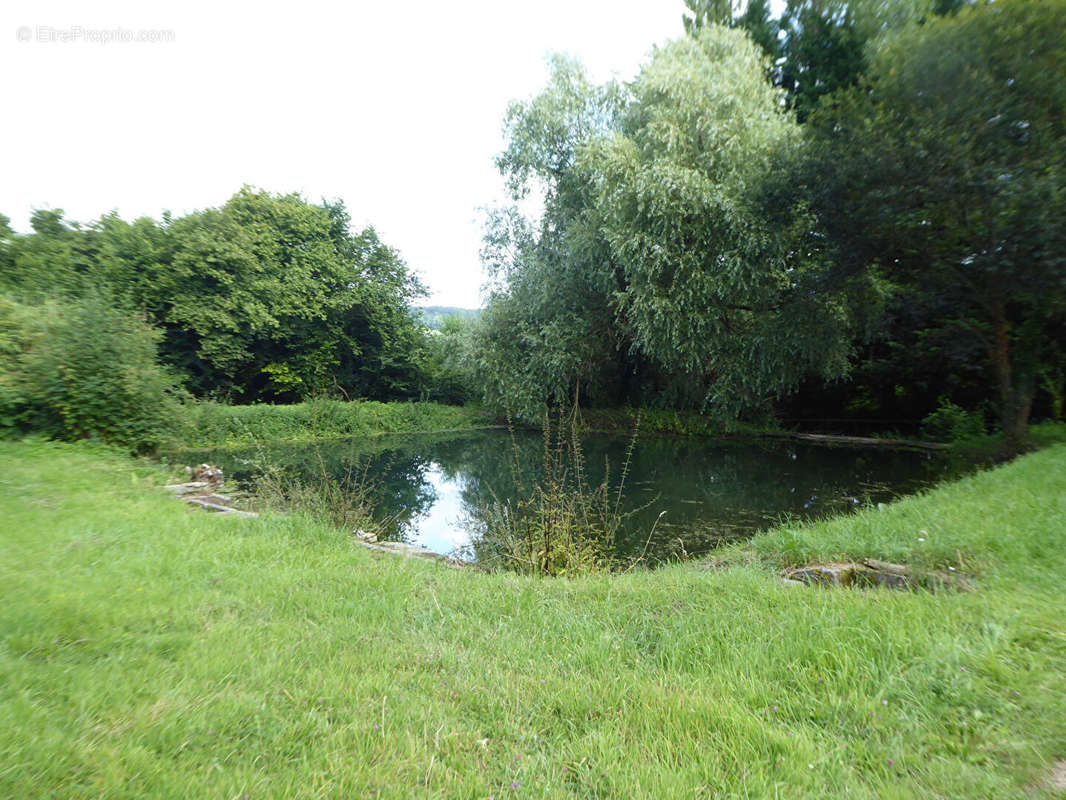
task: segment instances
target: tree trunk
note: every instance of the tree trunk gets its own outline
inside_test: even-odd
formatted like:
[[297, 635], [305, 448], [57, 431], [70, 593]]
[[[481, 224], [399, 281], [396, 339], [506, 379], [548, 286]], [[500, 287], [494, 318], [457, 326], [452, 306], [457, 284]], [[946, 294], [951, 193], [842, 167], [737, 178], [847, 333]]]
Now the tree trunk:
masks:
[[1023, 386], [1016, 386], [1012, 368], [1010, 343], [1007, 325], [1002, 309], [998, 309], [995, 320], [995, 339], [991, 349], [991, 355], [999, 385], [1000, 403], [1000, 415], [1003, 439], [1000, 449], [1000, 456], [1005, 459], [1016, 456], [1026, 444], [1028, 436], [1028, 424], [1034, 391], [1027, 381], [1022, 381]]

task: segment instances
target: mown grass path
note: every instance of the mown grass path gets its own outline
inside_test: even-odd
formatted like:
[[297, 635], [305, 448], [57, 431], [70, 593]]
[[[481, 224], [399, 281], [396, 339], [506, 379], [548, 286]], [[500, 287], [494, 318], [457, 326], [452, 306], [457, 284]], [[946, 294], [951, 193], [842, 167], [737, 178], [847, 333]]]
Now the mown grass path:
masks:
[[[1066, 749], [1066, 446], [1053, 447], [922, 496], [827, 523], [769, 532], [723, 556], [724, 568], [683, 565], [614, 577], [553, 580], [482, 574], [368, 552], [334, 529], [303, 518], [228, 519], [193, 511], [165, 494], [161, 469], [94, 447], [37, 442], [0, 444], [0, 797], [495, 797], [921, 797], [1039, 797], [1041, 778]], [[775, 572], [782, 563], [852, 554], [962, 569], [976, 577], [977, 590], [963, 594], [856, 592], [783, 586]]]

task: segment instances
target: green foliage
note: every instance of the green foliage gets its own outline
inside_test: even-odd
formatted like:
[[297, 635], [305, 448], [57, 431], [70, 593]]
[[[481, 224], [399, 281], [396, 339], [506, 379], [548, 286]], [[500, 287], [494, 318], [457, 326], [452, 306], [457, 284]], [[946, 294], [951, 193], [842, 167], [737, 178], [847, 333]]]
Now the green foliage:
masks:
[[545, 402], [573, 403], [575, 391], [583, 400], [597, 403], [622, 393], [639, 362], [626, 352], [625, 337], [610, 307], [611, 293], [622, 285], [601, 235], [591, 199], [591, 178], [579, 164], [579, 155], [590, 139], [616, 128], [624, 99], [621, 87], [614, 82], [598, 87], [591, 84], [580, 65], [557, 56], [552, 62], [548, 88], [529, 101], [510, 105], [505, 124], [508, 146], [496, 161], [517, 200], [539, 187], [545, 191], [545, 213], [536, 228], [513, 208], [499, 210], [489, 215], [482, 258], [494, 288], [476, 331], [473, 360], [476, 380], [489, 405], [533, 425], [540, 419]]
[[54, 304], [38, 306], [23, 304], [4, 294], [0, 294], [0, 432], [8, 436], [27, 428], [30, 403], [23, 362], [40, 344], [46, 337], [49, 330], [55, 323], [57, 310]]
[[294, 400], [337, 389], [351, 396], [372, 396], [383, 399], [411, 396], [417, 391], [417, 371], [412, 359], [420, 337], [407, 303], [422, 290], [394, 250], [381, 242], [372, 228], [352, 237], [348, 229], [349, 219], [341, 204], [311, 205], [297, 195], [275, 196], [245, 188], [220, 209], [198, 212], [175, 221], [169, 228], [176, 247], [168, 275], [156, 291], [161, 294], [162, 318], [168, 329], [165, 351], [174, 362], [183, 361], [195, 392], [245, 400]]
[[439, 330], [454, 318], [458, 318], [461, 322], [474, 322], [480, 315], [480, 309], [475, 309], [447, 306], [420, 306], [413, 309], [425, 326], [433, 330]]
[[1066, 248], [1066, 127], [1066, 89], [1055, 73], [1065, 47], [1066, 2], [987, 2], [906, 30], [878, 54], [866, 85], [838, 95], [812, 119], [807, 189], [820, 220], [832, 238], [843, 270], [874, 269], [915, 296], [929, 298], [945, 310], [929, 327], [949, 329], [984, 353], [995, 380], [1002, 427], [1009, 450], [1021, 445], [1039, 373], [1060, 358], [1066, 289], [1063, 279]]
[[134, 451], [152, 450], [171, 430], [178, 412], [176, 380], [158, 364], [157, 356], [158, 332], [133, 315], [116, 309], [106, 296], [93, 293], [61, 305], [53, 301], [37, 305], [23, 305], [5, 297], [0, 300], [0, 419], [6, 431], [39, 431], [58, 439], [98, 438]]
[[506, 123], [510, 142], [498, 162], [518, 198], [535, 183], [545, 187], [545, 213], [536, 228], [511, 209], [490, 216], [483, 258], [497, 282], [477, 335], [477, 369], [488, 403], [527, 421], [537, 418], [544, 403], [564, 404], [579, 397], [588, 405], [629, 402], [712, 408], [727, 419], [757, 408], [810, 372], [839, 376], [845, 367], [847, 321], [820, 254], [805, 247], [811, 224], [806, 209], [787, 203], [767, 213], [757, 187], [792, 154], [799, 131], [780, 106], [780, 94], [765, 83], [766, 60], [742, 33], [708, 25], [699, 34], [660, 47], [628, 92], [613, 84], [593, 87], [577, 64], [557, 59], [548, 88], [529, 102], [512, 106]]
[[967, 411], [942, 397], [936, 410], [922, 420], [922, 431], [925, 438], [935, 441], [958, 442], [981, 437], [987, 433], [983, 414], [979, 411]]
[[783, 33], [781, 63], [776, 82], [788, 92], [790, 106], [795, 110], [799, 121], [804, 122], [821, 97], [855, 84], [866, 67], [865, 45], [866, 39], [856, 24], [854, 4], [840, 0], [789, 0], [780, 20]]
[[637, 416], [617, 488], [611, 488], [609, 464], [602, 482], [594, 487], [588, 483], [575, 407], [570, 413], [559, 411], [554, 421], [545, 414], [543, 418], [543, 472], [530, 486], [524, 478], [520, 456], [515, 443], [512, 468], [517, 492], [515, 500], [502, 501], [498, 498], [479, 513], [478, 520], [483, 529], [480, 533], [479, 561], [528, 574], [564, 577], [619, 568], [614, 551], [616, 538], [626, 518], [636, 512], [622, 512], [620, 507], [631, 456], [636, 443], [640, 420]]
[[686, 38], [662, 47], [635, 83], [622, 134], [602, 143], [594, 153], [598, 174], [598, 202], [604, 217], [602, 230], [629, 284], [615, 299], [620, 313], [631, 323], [635, 346], [659, 363], [704, 387], [704, 402], [730, 418], [791, 387], [810, 371], [836, 377], [845, 370], [846, 342], [842, 337], [848, 320], [825, 277], [827, 265], [801, 250], [809, 225], [804, 208], [778, 209], [779, 217], [771, 221], [753, 190], [792, 152], [799, 130], [779, 108], [779, 94], [764, 82], [762, 56], [741, 33], [711, 26], [695, 38]]
[[707, 25], [720, 25], [725, 26], [731, 24], [739, 4], [733, 0], [685, 0], [685, 5], [692, 15], [685, 14], [682, 19], [686, 34], [697, 35]]
[[254, 404], [243, 406], [233, 406], [207, 401], [186, 404], [174, 445], [188, 447], [207, 447], [270, 441], [286, 441], [350, 437], [403, 432], [422, 432], [470, 428], [489, 423], [489, 417], [474, 410], [428, 402], [384, 403], [373, 401], [357, 401], [347, 402], [319, 398], [299, 404], [285, 405]]
[[439, 322], [436, 328], [427, 331], [422, 360], [419, 365], [424, 387], [422, 394], [426, 399], [449, 404], [460, 404], [478, 397], [472, 363], [473, 340], [476, 318], [459, 315], [447, 315]]
[[1052, 420], [1064, 420], [1064, 407], [1066, 407], [1066, 369], [1059, 365], [1045, 367], [1042, 376], [1042, 387], [1049, 396], [1051, 416]]
[[799, 121], [804, 122], [822, 97], [857, 83], [867, 67], [870, 56], [902, 30], [927, 21], [938, 15], [950, 15], [970, 4], [974, 0], [787, 0], [779, 20], [774, 18], [769, 0], [749, 0], [745, 4], [727, 0], [684, 0], [691, 14], [682, 17], [686, 33], [696, 36], [710, 23], [744, 30], [772, 61], [765, 74], [773, 83], [787, 92], [787, 105], [795, 111]]
[[173, 220], [167, 213], [160, 222], [145, 218], [127, 222], [112, 213], [87, 226], [66, 224], [60, 211], [36, 211], [32, 219], [34, 234], [23, 236], [0, 232], [0, 259], [11, 263], [0, 276], [2, 285], [24, 297], [77, 297], [92, 287], [105, 287], [120, 306], [135, 311], [162, 329], [161, 358], [181, 374], [195, 395], [248, 402], [301, 400], [324, 393], [382, 399], [418, 397], [422, 381], [417, 362], [424, 334], [409, 309], [410, 301], [425, 291], [394, 249], [383, 243], [371, 227], [353, 235], [346, 210], [340, 202], [309, 203], [297, 194], [275, 195], [245, 187], [220, 208], [204, 209]]

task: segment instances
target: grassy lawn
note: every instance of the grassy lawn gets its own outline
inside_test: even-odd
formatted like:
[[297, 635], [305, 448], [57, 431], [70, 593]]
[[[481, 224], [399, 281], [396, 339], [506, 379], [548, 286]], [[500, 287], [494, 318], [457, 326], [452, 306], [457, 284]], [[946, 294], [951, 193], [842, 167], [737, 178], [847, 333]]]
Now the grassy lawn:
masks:
[[[336, 530], [301, 517], [222, 518], [190, 510], [157, 488], [166, 478], [158, 467], [91, 446], [32, 441], [0, 444], [0, 797], [496, 797], [779, 797], [976, 798], [1053, 796], [1041, 783], [1052, 762], [1066, 757], [1066, 446], [1058, 445], [919, 497], [843, 519], [770, 532], [724, 555], [728, 569], [685, 565], [615, 577], [553, 580], [482, 574], [365, 551]], [[786, 588], [775, 573], [782, 564], [850, 554], [962, 569], [975, 577], [976, 590], [962, 595]]]

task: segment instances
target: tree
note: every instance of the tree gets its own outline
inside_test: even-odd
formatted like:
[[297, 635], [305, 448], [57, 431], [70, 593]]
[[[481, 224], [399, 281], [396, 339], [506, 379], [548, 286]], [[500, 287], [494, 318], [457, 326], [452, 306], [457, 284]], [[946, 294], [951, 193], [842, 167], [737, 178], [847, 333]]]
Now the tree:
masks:
[[0, 276], [3, 276], [2, 280], [5, 282], [10, 279], [13, 272], [14, 262], [13, 246], [15, 235], [14, 231], [10, 226], [10, 218], [0, 213]]
[[198, 394], [213, 393], [245, 399], [299, 399], [338, 387], [351, 396], [398, 397], [418, 392], [414, 355], [419, 331], [408, 309], [409, 300], [423, 291], [396, 252], [381, 241], [371, 227], [353, 237], [342, 203], [310, 204], [298, 195], [272, 195], [245, 187], [220, 208], [200, 211], [174, 221], [168, 228], [173, 247], [172, 261], [153, 284], [154, 297], [146, 299], [167, 331], [163, 346], [163, 355], [190, 375], [190, 387]]
[[84, 239], [78, 226], [66, 223], [63, 210], [35, 209], [32, 213], [30, 223], [34, 234], [20, 237], [7, 227], [7, 240], [5, 246], [7, 266], [0, 278], [0, 284], [5, 289], [29, 297], [66, 294], [82, 290], [87, 265], [84, 256]]
[[779, 58], [781, 46], [779, 22], [772, 16], [772, 9], [769, 0], [748, 0], [744, 13], [735, 18], [735, 26], [747, 31], [753, 42], [760, 47], [773, 63]]
[[854, 271], [874, 269], [892, 281], [933, 296], [950, 309], [938, 325], [981, 343], [995, 376], [1006, 453], [1016, 452], [1023, 442], [1038, 377], [1048, 364], [1059, 362], [1062, 346], [1054, 334], [1066, 313], [1066, 89], [1060, 79], [1066, 27], [1066, 3], [1061, 0], [1012, 0], [981, 4], [909, 29], [878, 54], [864, 85], [840, 95], [812, 118], [807, 190], [820, 219], [836, 245], [842, 265]]
[[824, 281], [827, 264], [809, 257], [804, 245], [809, 223], [802, 208], [783, 209], [772, 225], [754, 190], [790, 156], [798, 142], [798, 128], [781, 108], [779, 92], [765, 83], [765, 58], [744, 34], [717, 26], [707, 26], [698, 34], [660, 47], [633, 86], [634, 99], [624, 116], [621, 135], [602, 138], [586, 156], [597, 172], [597, 203], [603, 218], [602, 230], [628, 285], [614, 297], [617, 312], [632, 331], [634, 346], [659, 364], [698, 386], [703, 403], [730, 417], [795, 385], [809, 371], [838, 376], [846, 368], [843, 307], [833, 287]]
[[796, 111], [799, 122], [804, 122], [822, 96], [855, 84], [863, 73], [870, 57], [883, 43], [910, 25], [919, 24], [938, 15], [950, 15], [969, 4], [974, 0], [788, 0], [779, 20], [774, 18], [769, 0], [747, 0], [746, 4], [734, 0], [684, 0], [690, 13], [683, 16], [684, 29], [690, 35], [697, 35], [704, 26], [714, 24], [745, 30], [773, 62], [767, 74], [773, 84], [787, 90], [787, 104]]
[[730, 0], [685, 0], [685, 4], [691, 13], [683, 15], [683, 23], [686, 33], [697, 37], [704, 26], [713, 24], [743, 29], [774, 63], [780, 54], [779, 25], [773, 17], [769, 0], [749, 0], [744, 4]]
[[66, 223], [62, 211], [36, 210], [31, 220], [33, 234], [19, 235], [0, 225], [0, 287], [32, 300], [51, 296], [75, 304], [99, 286], [120, 306], [162, 329], [161, 359], [183, 375], [193, 393], [249, 401], [302, 399], [326, 391], [385, 399], [418, 396], [421, 384], [418, 363], [424, 336], [408, 306], [424, 290], [395, 250], [382, 242], [372, 227], [354, 235], [342, 202], [309, 203], [297, 194], [275, 195], [245, 187], [220, 208], [204, 209], [174, 220], [167, 212], [160, 222], [144, 217], [128, 223], [113, 212], [86, 226]]
[[536, 226], [513, 211], [492, 216], [484, 259], [499, 283], [481, 321], [478, 352], [489, 401], [519, 407], [530, 417], [542, 403], [580, 396], [595, 403], [648, 402], [714, 408], [728, 418], [764, 402], [811, 370], [837, 375], [845, 367], [843, 308], [823, 282], [825, 264], [805, 255], [806, 213], [791, 206], [779, 212], [784, 228], [772, 226], [755, 190], [798, 143], [798, 130], [780, 103], [780, 93], [765, 82], [767, 60], [745, 34], [708, 24], [696, 35], [661, 46], [631, 87], [591, 87], [577, 65], [558, 60], [548, 89], [528, 103], [514, 106], [508, 120], [510, 142], [499, 164], [519, 192], [533, 180], [545, 187], [545, 212]]
[[558, 56], [551, 61], [549, 87], [529, 101], [511, 104], [504, 124], [508, 145], [496, 162], [517, 201], [536, 189], [543, 193], [544, 211], [537, 225], [525, 220], [516, 208], [498, 209], [489, 215], [482, 258], [491, 279], [492, 292], [475, 335], [475, 363], [479, 380], [488, 402], [523, 419], [536, 420], [544, 403], [573, 400], [575, 394], [596, 403], [621, 394], [631, 370], [630, 359], [610, 307], [611, 292], [617, 289], [618, 278], [605, 242], [599, 233], [589, 174], [578, 164], [581, 152], [592, 138], [618, 127], [618, 116], [625, 101], [624, 89], [616, 83], [593, 86], [578, 63]]
[[781, 19], [780, 25], [784, 35], [781, 47], [782, 56], [776, 82], [788, 92], [789, 104], [795, 111], [800, 122], [804, 122], [822, 96], [855, 84], [866, 67], [865, 45], [866, 38], [856, 25], [854, 5], [843, 0], [789, 0]]
[[683, 24], [686, 33], [696, 36], [706, 25], [717, 25], [728, 26], [732, 24], [741, 4], [735, 0], [685, 0], [685, 6], [693, 13], [683, 15]]

